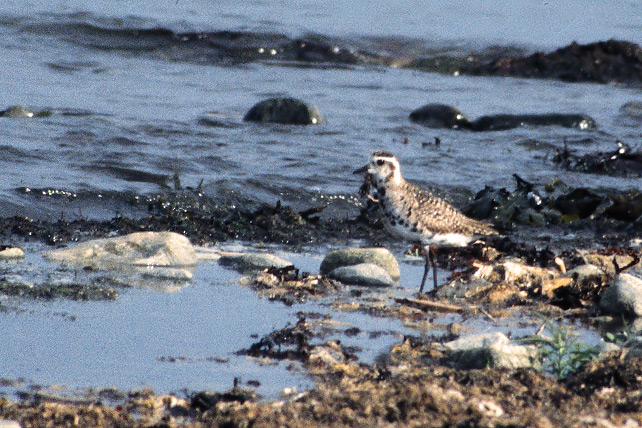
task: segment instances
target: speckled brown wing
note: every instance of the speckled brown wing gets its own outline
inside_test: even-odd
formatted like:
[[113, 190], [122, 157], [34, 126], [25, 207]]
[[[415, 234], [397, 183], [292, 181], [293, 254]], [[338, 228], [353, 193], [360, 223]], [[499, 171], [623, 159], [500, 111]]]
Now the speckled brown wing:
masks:
[[436, 233], [459, 233], [467, 235], [496, 235], [497, 233], [489, 223], [483, 222], [467, 217], [447, 202], [408, 182], [405, 182], [405, 191], [410, 195], [415, 196], [411, 198], [412, 214], [418, 223], [426, 229]]

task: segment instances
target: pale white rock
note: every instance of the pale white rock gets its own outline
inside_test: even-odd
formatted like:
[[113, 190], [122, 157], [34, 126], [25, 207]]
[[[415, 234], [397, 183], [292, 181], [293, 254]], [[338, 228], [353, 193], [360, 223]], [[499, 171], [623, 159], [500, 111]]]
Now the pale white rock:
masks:
[[510, 340], [507, 336], [500, 332], [482, 334], [465, 336], [449, 342], [444, 343], [443, 346], [448, 349], [455, 351], [467, 350], [472, 349], [490, 346], [491, 345], [505, 345], [510, 343]]
[[537, 348], [532, 345], [523, 345], [511, 344], [509, 338], [502, 333], [498, 332], [463, 337], [443, 344], [444, 347], [452, 352], [452, 358], [458, 367], [463, 368], [484, 368], [488, 366], [493, 367], [502, 367], [511, 369], [533, 367], [537, 358]]
[[0, 251], [0, 260], [6, 260], [19, 259], [24, 258], [25, 254], [23, 250], [19, 248], [15, 247], [8, 247], [1, 250]]
[[171, 232], [138, 232], [119, 237], [93, 240], [69, 247], [48, 252], [44, 255], [50, 260], [61, 264], [88, 267], [104, 270], [119, 270], [135, 268], [137, 273], [147, 276], [180, 279], [192, 279], [192, 267], [196, 264], [197, 258], [193, 247], [186, 236]]
[[311, 363], [322, 363], [330, 365], [337, 364], [345, 361], [345, 357], [341, 350], [331, 346], [323, 345], [319, 345], [314, 348], [307, 359]]

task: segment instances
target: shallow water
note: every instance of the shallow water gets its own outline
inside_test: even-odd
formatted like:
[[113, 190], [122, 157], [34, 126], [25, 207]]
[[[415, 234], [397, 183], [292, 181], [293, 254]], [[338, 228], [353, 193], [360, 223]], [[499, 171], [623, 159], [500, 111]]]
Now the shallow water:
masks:
[[[576, 151], [613, 150], [616, 138], [637, 148], [642, 134], [640, 121], [621, 116], [620, 105], [641, 98], [641, 89], [613, 85], [571, 84], [555, 81], [445, 75], [395, 67], [405, 61], [441, 55], [460, 57], [472, 52], [529, 52], [612, 38], [642, 43], [641, 3], [629, 1], [617, 3], [577, 0], [558, 5], [542, 1], [492, 2], [473, 1], [391, 4], [387, 2], [296, 2], [256, 1], [248, 4], [228, 1], [149, 1], [144, 3], [10, 0], [0, 4], [0, 84], [0, 110], [16, 103], [53, 111], [51, 117], [28, 119], [0, 118], [0, 216], [27, 216], [45, 219], [110, 218], [119, 213], [139, 215], [147, 208], [135, 204], [137, 196], [174, 186], [172, 176], [177, 173], [183, 185], [195, 187], [203, 180], [203, 192], [225, 204], [245, 200], [272, 205], [279, 199], [305, 209], [323, 199], [347, 210], [355, 205], [359, 179], [350, 172], [364, 163], [371, 150], [385, 148], [398, 154], [406, 176], [459, 203], [487, 185], [513, 188], [513, 172], [540, 185], [559, 177], [570, 184], [622, 189], [639, 187], [639, 178], [613, 178], [562, 171], [550, 158], [566, 141]], [[272, 396], [286, 386], [307, 387], [311, 381], [280, 366], [267, 368], [232, 353], [272, 330], [296, 321], [296, 310], [330, 311], [320, 303], [287, 307], [258, 298], [254, 292], [234, 284], [237, 275], [212, 264], [199, 266], [191, 284], [171, 294], [151, 289], [125, 288], [116, 302], [16, 302], [17, 309], [1, 313], [3, 351], [0, 360], [0, 377], [71, 388], [115, 386], [119, 388], [151, 387], [160, 392], [230, 388], [234, 377], [261, 381], [260, 393]], [[408, 113], [426, 103], [446, 103], [459, 108], [471, 118], [494, 113], [585, 113], [597, 119], [597, 132], [548, 127], [484, 133], [428, 129], [408, 121]], [[319, 106], [326, 123], [311, 127], [261, 126], [242, 122], [243, 115], [256, 102], [274, 95], [291, 95]], [[341, 312], [334, 319], [359, 326], [364, 333], [344, 340], [361, 348], [360, 358], [369, 362], [406, 331], [398, 322]], [[287, 46], [303, 35], [344, 49], [368, 52], [371, 62], [299, 63], [288, 57]], [[227, 30], [238, 31], [248, 43], [223, 38], [223, 45], [181, 39], [180, 33], [204, 32], [210, 34]], [[413, 293], [422, 271], [420, 264], [403, 262], [400, 295]], [[311, 249], [311, 255], [292, 255], [298, 267], [316, 273], [323, 249]], [[13, 273], [26, 269], [44, 277], [56, 270], [35, 254]], [[480, 332], [490, 325], [450, 317], [443, 322], [468, 322]], [[367, 331], [386, 331], [376, 340], [367, 337]], [[176, 362], [160, 361], [165, 357], [186, 357]], [[517, 326], [493, 326], [515, 333]], [[225, 364], [209, 360], [216, 357], [230, 358]]]
[[[323, 340], [341, 340], [344, 345], [358, 347], [360, 361], [371, 362], [409, 330], [398, 321], [375, 318], [359, 313], [333, 313], [324, 300], [288, 306], [259, 297], [254, 291], [238, 284], [240, 275], [211, 261], [199, 264], [190, 282], [160, 289], [151, 278], [148, 287], [119, 288], [119, 297], [114, 301], [70, 301], [61, 299], [34, 301], [13, 297], [3, 298], [0, 319], [2, 326], [3, 351], [0, 357], [0, 377], [18, 383], [0, 390], [5, 393], [36, 387], [54, 388], [67, 393], [80, 393], [90, 388], [114, 387], [123, 390], [150, 387], [158, 393], [229, 389], [238, 377], [242, 385], [250, 381], [260, 381], [259, 393], [267, 397], [275, 397], [285, 388], [307, 389], [312, 383], [300, 370], [288, 370], [288, 361], [273, 366], [261, 364], [258, 360], [236, 354], [272, 331], [296, 322], [300, 311], [332, 315], [330, 331], [338, 325], [336, 333], [330, 333]], [[88, 274], [50, 265], [39, 253], [45, 248], [36, 244], [28, 248], [28, 257], [21, 263], [1, 263], [3, 277], [39, 285], [44, 280], [72, 280], [83, 283], [94, 283], [93, 275], [105, 277], [105, 272]], [[318, 255], [281, 253], [303, 270], [318, 271], [320, 260]], [[340, 332], [358, 326], [360, 334], [348, 338]], [[227, 249], [244, 249], [238, 245]]]
[[[413, 328], [393, 319], [375, 317], [361, 312], [337, 311], [332, 309], [333, 296], [290, 306], [258, 296], [255, 291], [239, 285], [240, 274], [222, 267], [215, 261], [206, 261], [199, 264], [191, 281], [169, 285], [150, 278], [148, 287], [118, 287], [119, 297], [114, 301], [31, 300], [8, 296], [0, 300], [0, 320], [3, 346], [0, 361], [1, 394], [10, 395], [21, 391], [38, 390], [67, 395], [80, 395], [104, 388], [130, 389], [151, 388], [157, 393], [188, 393], [205, 390], [223, 391], [231, 388], [238, 377], [241, 387], [250, 383], [265, 398], [276, 398], [286, 387], [300, 391], [311, 387], [313, 383], [301, 367], [286, 361], [266, 365], [257, 359], [236, 354], [271, 332], [296, 323], [300, 312], [311, 314], [309, 321], [330, 317], [319, 325], [325, 332], [312, 343], [336, 340], [354, 351], [360, 362], [373, 363], [406, 335], [425, 335], [436, 337], [446, 334], [448, 325], [455, 323], [468, 335], [499, 331], [516, 338], [534, 334], [542, 322], [527, 308], [513, 318], [468, 317], [455, 314], [435, 314], [430, 321]], [[77, 271], [51, 265], [41, 255], [45, 247], [38, 244], [29, 246], [26, 259], [19, 263], [2, 263], [0, 267], [3, 278], [40, 285], [44, 282], [67, 281], [110, 284], [109, 273]], [[419, 258], [396, 254], [400, 261], [401, 280], [398, 286], [390, 289], [346, 287], [359, 292], [354, 302], [371, 297], [414, 297], [424, 269]], [[318, 272], [322, 254], [296, 253], [270, 248], [271, 252], [287, 259], [304, 272]], [[575, 331], [582, 335], [582, 341], [594, 345], [600, 342], [598, 334], [576, 325]], [[225, 246], [224, 251], [253, 250], [239, 243]], [[439, 268], [440, 284], [451, 274]]]
[[[9, 379], [25, 378], [25, 382], [43, 385], [61, 385], [68, 389], [95, 387], [113, 387], [124, 389], [150, 387], [159, 392], [179, 392], [183, 390], [223, 390], [231, 387], [235, 376], [243, 381], [258, 380], [265, 384], [264, 393], [273, 395], [285, 387], [308, 385], [309, 382], [287, 373], [284, 365], [268, 368], [243, 357], [237, 357], [232, 353], [248, 346], [256, 340], [251, 335], [263, 336], [276, 327], [280, 327], [291, 318], [291, 309], [256, 297], [254, 291], [235, 285], [238, 275], [213, 263], [199, 266], [192, 282], [174, 291], [166, 292], [153, 288], [123, 288], [117, 301], [80, 302], [57, 300], [42, 302], [25, 302], [14, 298], [4, 302], [5, 307], [16, 308], [2, 314], [3, 336], [3, 356], [0, 360], [0, 374]], [[37, 272], [57, 270], [38, 256], [31, 256], [25, 262], [37, 277]]]

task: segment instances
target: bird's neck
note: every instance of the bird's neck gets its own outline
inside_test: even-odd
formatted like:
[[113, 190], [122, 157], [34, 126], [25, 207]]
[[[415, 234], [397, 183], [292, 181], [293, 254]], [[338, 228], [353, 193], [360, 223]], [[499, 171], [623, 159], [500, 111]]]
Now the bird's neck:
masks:
[[402, 186], [405, 181], [402, 176], [398, 173], [392, 174], [382, 179], [377, 180], [377, 189], [392, 189], [397, 188]]

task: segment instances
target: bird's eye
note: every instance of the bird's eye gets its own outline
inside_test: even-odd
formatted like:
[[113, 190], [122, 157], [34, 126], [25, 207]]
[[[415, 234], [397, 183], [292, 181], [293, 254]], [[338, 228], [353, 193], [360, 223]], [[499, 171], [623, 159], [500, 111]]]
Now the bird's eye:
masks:
[[380, 159], [379, 158], [376, 162], [377, 165], [379, 166], [383, 166], [384, 164], [384, 160]]

